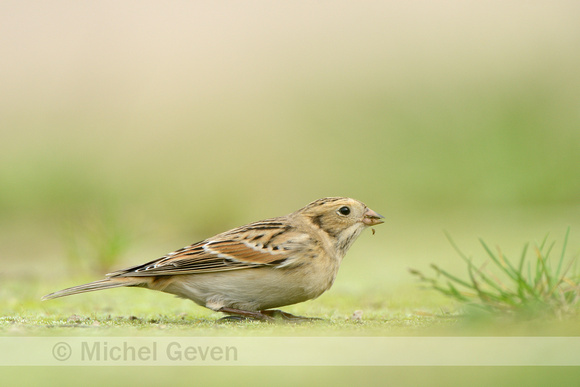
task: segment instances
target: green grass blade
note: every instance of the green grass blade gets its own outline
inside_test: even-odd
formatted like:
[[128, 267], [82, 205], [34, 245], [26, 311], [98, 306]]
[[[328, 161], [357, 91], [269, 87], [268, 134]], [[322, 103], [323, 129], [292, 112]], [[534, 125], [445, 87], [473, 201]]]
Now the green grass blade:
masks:
[[548, 233], [547, 233], [539, 247], [540, 250], [543, 250], [544, 247], [550, 234]]
[[535, 276], [533, 282], [534, 287], [536, 290], [541, 282], [541, 279], [543, 274], [542, 269], [542, 254], [540, 249], [536, 248], [537, 260], [536, 259]]
[[512, 278], [512, 279], [517, 280], [517, 274], [515, 268], [510, 264], [508, 260], [504, 260], [505, 263], [502, 263], [495, 255], [483, 240], [483, 239], [479, 238], [479, 240], [482, 245], [490, 257], [498, 267], [502, 269], [506, 274]]
[[562, 251], [560, 257], [555, 275], [556, 278], [560, 278], [560, 273], [564, 259], [567, 247], [570, 231], [570, 226], [568, 226], [566, 231], [563, 243]]
[[510, 297], [508, 293], [499, 285], [498, 281], [496, 281], [490, 278], [484, 273], [478, 270], [477, 269], [477, 273], [481, 280], [487, 284], [489, 286], [494, 289], [500, 294], [500, 298], [508, 298]]
[[528, 284], [525, 277], [523, 273], [525, 260], [529, 243], [526, 243], [523, 249], [521, 254], [517, 272], [518, 274], [518, 285], [517, 292], [518, 290], [518, 295], [522, 301], [525, 299], [525, 294], [524, 290], [531, 291], [532, 287]]
[[461, 301], [466, 302], [470, 300], [470, 299], [465, 296], [454, 287], [452, 283], [448, 281], [447, 284], [449, 288], [448, 292], [452, 294], [452, 296]]
[[518, 273], [522, 273], [526, 255], [527, 254], [527, 250], [529, 246], [529, 243], [526, 243], [523, 248], [518, 267]]
[[459, 248], [450, 235], [447, 231], [444, 231], [444, 233], [446, 237], [450, 243], [452, 247], [458, 254], [461, 258], [469, 264], [471, 264], [471, 262], [470, 258], [465, 255]]
[[546, 259], [546, 260], [550, 258], [549, 257], [554, 247], [556, 242], [554, 240], [550, 245], [545, 254], [543, 254]]
[[557, 281], [549, 291], [549, 295], [552, 295], [555, 291], [559, 289], [560, 285], [564, 283], [569, 281], [572, 282], [573, 286], [578, 286], [574, 283], [578, 281], [570, 281], [572, 280], [566, 278], [567, 272], [571, 269], [574, 264], [576, 260], [577, 259], [572, 259], [565, 268], [561, 275], [558, 279]]
[[487, 244], [480, 238], [480, 242], [488, 254], [496, 264], [498, 266], [514, 281], [517, 285], [518, 292], [520, 299], [525, 300], [524, 290], [525, 290], [532, 295], [537, 298], [537, 295], [534, 289], [534, 286], [528, 283], [526, 279], [522, 273], [522, 268], [526, 253], [527, 249], [527, 243], [520, 259], [519, 268], [517, 269], [513, 266], [507, 258], [501, 260], [495, 256]]
[[[471, 266], [468, 270], [470, 277], [478, 296], [483, 303], [488, 303], [492, 300], [499, 302], [506, 302], [512, 304], [513, 302], [509, 294], [504, 291], [499, 285], [492, 280], [487, 277], [484, 273], [478, 270]], [[479, 285], [474, 275], [474, 269], [482, 281], [483, 281], [498, 292], [499, 295], [494, 294], [491, 292], [483, 290]]]
[[476, 290], [475, 289], [475, 287], [467, 282], [455, 276], [440, 268], [435, 265], [430, 266], [440, 274], [451, 280], [468, 288]]
[[548, 287], [551, 287], [553, 283], [554, 279], [554, 277], [552, 273], [552, 269], [550, 263], [549, 265], [550, 259], [550, 255], [556, 243], [557, 242], [553, 241], [544, 256], [543, 262], [543, 266], [542, 268], [545, 280], [548, 285]]
[[547, 289], [551, 288], [553, 283], [553, 279], [550, 273], [550, 271], [548, 263], [548, 258], [546, 257], [539, 256], [540, 268], [541, 278], [542, 276], [544, 280], [540, 279], [539, 285], [541, 285], [543, 289], [544, 288], [548, 288]]
[[473, 270], [474, 270], [472, 265], [468, 265], [468, 273], [469, 275], [474, 288], [478, 296], [483, 302], [487, 302], [488, 298], [485, 296], [485, 292], [483, 292], [480, 288], [478, 283], [473, 274]]

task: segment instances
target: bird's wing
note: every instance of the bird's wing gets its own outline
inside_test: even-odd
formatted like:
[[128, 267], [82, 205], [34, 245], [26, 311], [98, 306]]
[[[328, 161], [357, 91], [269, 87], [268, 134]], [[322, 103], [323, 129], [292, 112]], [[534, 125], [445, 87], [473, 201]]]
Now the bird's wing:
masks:
[[307, 234], [296, 231], [293, 227], [283, 222], [272, 219], [241, 227], [180, 249], [165, 256], [147, 263], [108, 274], [107, 277], [127, 277], [190, 274], [236, 270], [268, 266], [275, 267], [281, 267], [290, 266], [301, 251], [305, 249], [310, 238]]

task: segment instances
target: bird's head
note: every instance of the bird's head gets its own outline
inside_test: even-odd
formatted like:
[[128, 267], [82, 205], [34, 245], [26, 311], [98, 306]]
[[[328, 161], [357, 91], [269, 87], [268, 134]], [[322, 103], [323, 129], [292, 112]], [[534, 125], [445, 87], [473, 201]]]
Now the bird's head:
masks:
[[339, 249], [346, 251], [358, 236], [362, 230], [369, 226], [377, 225], [383, 223], [383, 216], [370, 209], [363, 203], [357, 200], [351, 198], [337, 197], [330, 197], [317, 200], [309, 204], [297, 212], [304, 215], [314, 226], [319, 228], [326, 233], [332, 238], [334, 238]]

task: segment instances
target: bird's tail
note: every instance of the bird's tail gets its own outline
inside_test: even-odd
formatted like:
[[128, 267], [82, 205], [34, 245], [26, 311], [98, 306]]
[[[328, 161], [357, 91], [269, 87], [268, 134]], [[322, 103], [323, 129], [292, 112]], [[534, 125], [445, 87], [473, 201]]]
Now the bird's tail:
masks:
[[85, 284], [65, 289], [43, 296], [40, 300], [47, 300], [71, 295], [88, 292], [119, 287], [136, 286], [142, 285], [144, 283], [143, 279], [135, 278], [105, 278], [107, 279], [100, 280]]

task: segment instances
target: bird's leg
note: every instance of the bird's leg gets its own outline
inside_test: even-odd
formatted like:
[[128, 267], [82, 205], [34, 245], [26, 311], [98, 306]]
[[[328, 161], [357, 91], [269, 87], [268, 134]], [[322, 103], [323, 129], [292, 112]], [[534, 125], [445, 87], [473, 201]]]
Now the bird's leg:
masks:
[[306, 317], [293, 315], [292, 314], [278, 310], [261, 310], [260, 313], [264, 315], [271, 317], [269, 318], [274, 318], [278, 317], [283, 319], [286, 320], [293, 321], [297, 322], [302, 321], [323, 320], [319, 318]]
[[249, 318], [256, 319], [262, 321], [274, 321], [273, 317], [266, 314], [264, 314], [259, 311], [249, 311], [232, 308], [226, 307], [222, 307], [216, 311], [230, 314], [230, 316], [227, 316], [221, 319], [226, 320], [238, 319]]

